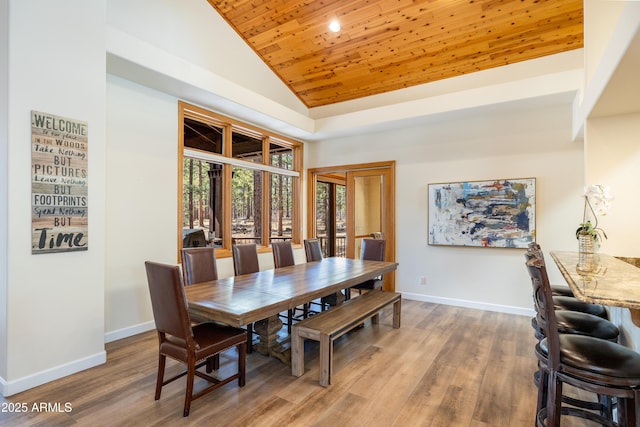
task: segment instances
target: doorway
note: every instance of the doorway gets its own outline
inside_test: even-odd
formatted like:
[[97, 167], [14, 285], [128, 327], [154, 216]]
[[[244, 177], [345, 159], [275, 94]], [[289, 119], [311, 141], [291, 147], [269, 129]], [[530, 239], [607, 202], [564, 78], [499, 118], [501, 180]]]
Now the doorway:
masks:
[[[309, 169], [308, 190], [308, 209], [307, 236], [320, 239], [324, 256], [343, 256], [351, 258], [359, 258], [362, 238], [384, 238], [386, 242], [385, 261], [395, 261], [395, 161], [337, 166]], [[385, 274], [383, 286], [385, 290], [393, 291], [395, 287], [395, 274]]]

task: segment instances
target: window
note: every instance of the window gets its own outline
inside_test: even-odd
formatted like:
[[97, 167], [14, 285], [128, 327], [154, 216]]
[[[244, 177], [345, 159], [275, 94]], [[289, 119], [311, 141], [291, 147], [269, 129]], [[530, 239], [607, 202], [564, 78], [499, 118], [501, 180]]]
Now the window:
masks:
[[221, 257], [230, 254], [231, 245], [238, 243], [255, 243], [266, 248], [273, 240], [291, 240], [296, 243], [300, 243], [300, 171], [302, 167], [302, 144], [284, 137], [184, 103], [180, 103], [180, 181], [181, 195], [179, 201], [180, 226], [179, 247], [212, 246], [219, 248]]

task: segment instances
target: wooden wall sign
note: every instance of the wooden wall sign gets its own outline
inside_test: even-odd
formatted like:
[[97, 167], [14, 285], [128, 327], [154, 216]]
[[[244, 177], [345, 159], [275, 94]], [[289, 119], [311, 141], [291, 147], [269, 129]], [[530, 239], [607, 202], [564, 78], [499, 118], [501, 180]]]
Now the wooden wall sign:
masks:
[[63, 252], [84, 250], [88, 250], [88, 166], [88, 123], [35, 111], [31, 111], [32, 135], [32, 254]]

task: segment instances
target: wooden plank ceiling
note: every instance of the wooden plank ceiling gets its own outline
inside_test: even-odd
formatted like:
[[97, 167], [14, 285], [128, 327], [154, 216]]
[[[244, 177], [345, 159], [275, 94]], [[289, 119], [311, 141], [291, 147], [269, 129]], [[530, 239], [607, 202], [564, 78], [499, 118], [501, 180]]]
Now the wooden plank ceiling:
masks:
[[[278, 0], [207, 0], [211, 4], [308, 108], [312, 108], [413, 86], [583, 47], [583, 0]], [[330, 31], [328, 25], [332, 19], [338, 19], [342, 28], [337, 34]]]

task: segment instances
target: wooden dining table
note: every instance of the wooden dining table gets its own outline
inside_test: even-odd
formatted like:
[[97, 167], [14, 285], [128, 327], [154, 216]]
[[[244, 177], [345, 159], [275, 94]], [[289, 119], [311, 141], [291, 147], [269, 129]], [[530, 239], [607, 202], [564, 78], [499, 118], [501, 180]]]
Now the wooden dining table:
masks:
[[276, 357], [285, 362], [290, 360], [288, 337], [281, 339], [279, 333], [283, 325], [278, 314], [322, 297], [332, 294], [395, 270], [399, 264], [392, 262], [384, 262], [334, 257], [315, 262], [311, 262], [253, 273], [194, 284], [185, 288], [189, 313], [237, 327], [254, 324], [254, 330], [260, 339], [254, 347], [256, 351]]

